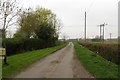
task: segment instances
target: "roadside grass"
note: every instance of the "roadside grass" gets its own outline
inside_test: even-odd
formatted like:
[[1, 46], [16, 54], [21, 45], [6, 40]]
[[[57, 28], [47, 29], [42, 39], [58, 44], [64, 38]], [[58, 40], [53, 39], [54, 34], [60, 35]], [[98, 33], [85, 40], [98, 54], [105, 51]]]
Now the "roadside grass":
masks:
[[52, 53], [66, 46], [66, 44], [61, 44], [61, 45], [49, 48], [38, 50], [33, 51], [29, 52], [27, 52], [19, 54], [13, 55], [14, 56], [9, 56], [7, 59], [7, 61], [9, 65], [3, 65], [2, 72], [2, 77], [5, 78], [12, 76], [22, 70], [26, 68], [31, 64], [38, 60], [39, 60], [44, 57], [47, 56], [47, 55]]
[[86, 48], [83, 47], [76, 42], [74, 42], [75, 47], [75, 51], [76, 51], [78, 57], [86, 69], [87, 70], [95, 76], [95, 78], [112, 78], [110, 80], [114, 78], [118, 78], [118, 65], [117, 65], [113, 63], [108, 61], [100, 56], [95, 54], [95, 53], [91, 51]]

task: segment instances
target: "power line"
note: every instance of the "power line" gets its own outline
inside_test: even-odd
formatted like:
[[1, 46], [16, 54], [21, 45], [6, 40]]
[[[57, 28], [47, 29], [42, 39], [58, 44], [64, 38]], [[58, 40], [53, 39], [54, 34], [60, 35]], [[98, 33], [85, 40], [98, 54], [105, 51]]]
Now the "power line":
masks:
[[[64, 27], [76, 27], [85, 26], [83, 25], [68, 25], [66, 26]], [[107, 26], [112, 28], [112, 26], [115, 26], [113, 28], [118, 27], [118, 25], [110, 25]], [[88, 25], [87, 23], [87, 27], [88, 26], [96, 27], [96, 25]]]
[[87, 13], [90, 12], [91, 9], [94, 4], [95, 0], [93, 0], [90, 5], [87, 11]]

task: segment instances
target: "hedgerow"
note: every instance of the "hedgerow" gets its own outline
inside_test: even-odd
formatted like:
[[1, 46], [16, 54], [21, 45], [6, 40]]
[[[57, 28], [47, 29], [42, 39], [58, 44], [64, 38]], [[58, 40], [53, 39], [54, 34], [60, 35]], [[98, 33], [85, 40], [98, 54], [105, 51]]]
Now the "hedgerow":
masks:
[[109, 61], [113, 62], [117, 64], [119, 63], [118, 59], [119, 55], [118, 44], [112, 44], [98, 43], [79, 43], [82, 45], [86, 47], [90, 50], [101, 56]]
[[7, 57], [8, 56], [15, 54], [20, 53], [27, 51], [31, 51], [34, 50], [41, 49], [53, 46], [56, 44], [50, 41], [47, 42], [41, 39], [33, 39], [35, 38], [27, 39], [23, 39], [9, 38], [5, 38], [7, 39], [3, 39], [2, 42], [2, 47], [6, 48]]

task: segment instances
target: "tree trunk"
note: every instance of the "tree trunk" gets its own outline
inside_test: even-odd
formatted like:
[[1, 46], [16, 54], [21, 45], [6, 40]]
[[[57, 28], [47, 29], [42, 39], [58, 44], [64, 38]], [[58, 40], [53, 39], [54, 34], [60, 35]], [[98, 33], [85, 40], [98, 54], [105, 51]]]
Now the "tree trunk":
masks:
[[7, 15], [5, 11], [4, 18], [3, 29], [2, 34], [2, 38], [6, 38], [6, 21]]
[[6, 30], [3, 30], [2, 33], [2, 38], [6, 38]]

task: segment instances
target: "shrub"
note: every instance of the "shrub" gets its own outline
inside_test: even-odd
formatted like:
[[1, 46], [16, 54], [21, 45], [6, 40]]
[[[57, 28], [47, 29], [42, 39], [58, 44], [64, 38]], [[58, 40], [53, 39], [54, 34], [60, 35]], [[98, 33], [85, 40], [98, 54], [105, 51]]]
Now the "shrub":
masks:
[[27, 51], [35, 50], [49, 47], [56, 45], [52, 43], [50, 44], [49, 45], [50, 41], [46, 42], [40, 39], [19, 39], [11, 38], [13, 39], [9, 38], [6, 38], [8, 39], [3, 39], [2, 46], [6, 48], [6, 50], [7, 56], [8, 56], [19, 53]]
[[118, 48], [118, 44], [109, 44], [95, 43], [79, 43], [82, 45], [86, 47], [90, 50], [96, 53], [109, 61], [113, 62], [117, 64], [118, 64], [119, 60], [118, 62], [118, 56], [119, 52]]

